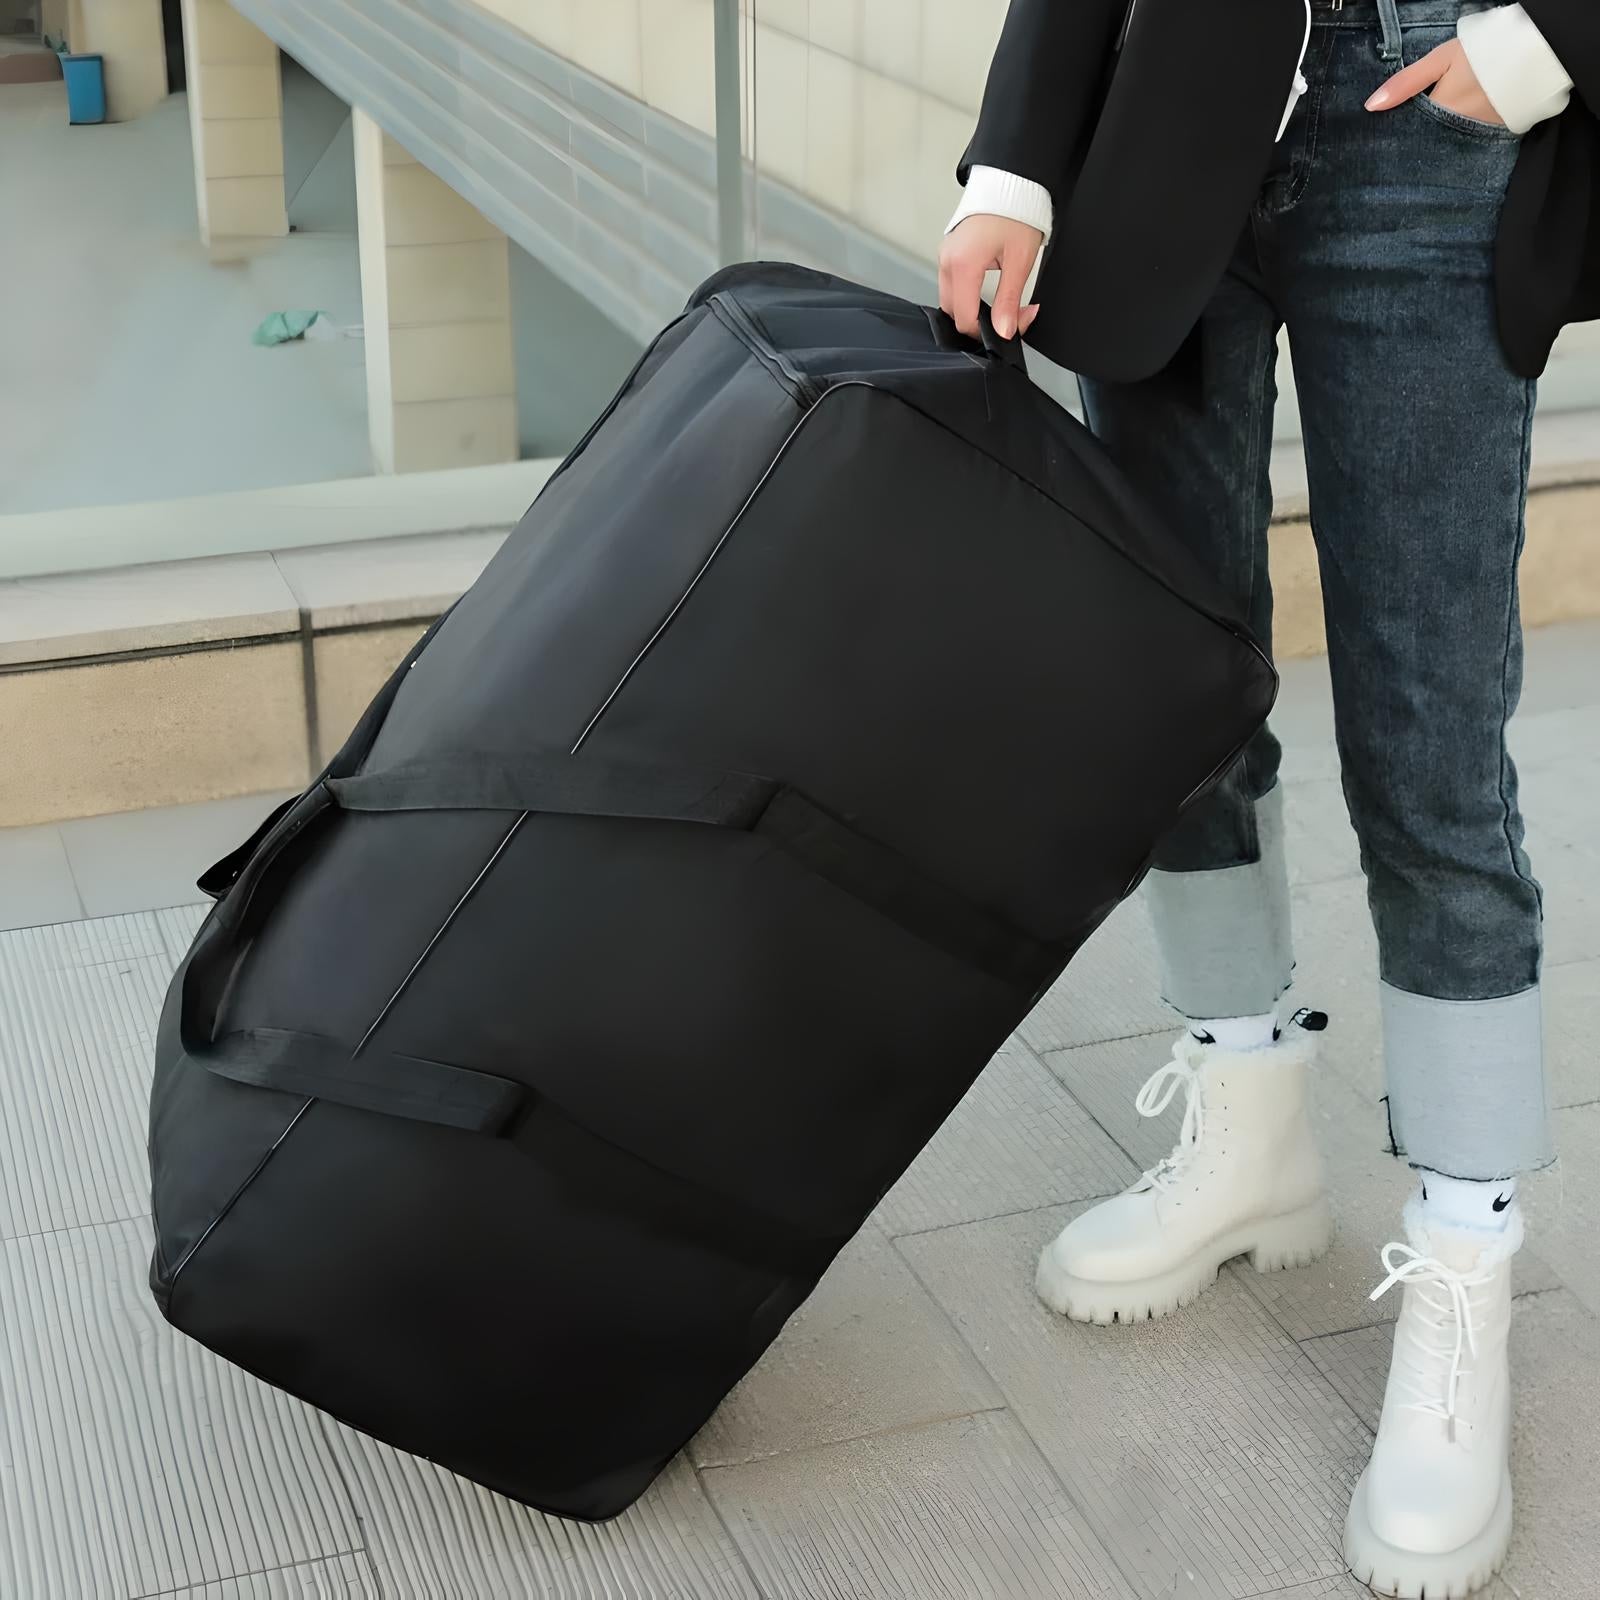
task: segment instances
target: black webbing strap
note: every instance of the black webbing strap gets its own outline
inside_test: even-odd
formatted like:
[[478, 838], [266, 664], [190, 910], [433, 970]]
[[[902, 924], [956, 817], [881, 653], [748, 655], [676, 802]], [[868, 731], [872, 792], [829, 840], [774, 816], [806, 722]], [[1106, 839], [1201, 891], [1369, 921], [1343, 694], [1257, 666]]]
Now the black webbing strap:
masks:
[[775, 796], [754, 831], [769, 838], [813, 872], [922, 940], [1005, 982], [1032, 990], [1061, 967], [1067, 954], [1063, 948], [1023, 932], [998, 915], [918, 869], [898, 853], [846, 825], [795, 790], [783, 789]]
[[213, 1074], [242, 1084], [327, 1100], [351, 1107], [493, 1136], [504, 1133], [530, 1098], [526, 1088], [512, 1080], [427, 1059], [369, 1050], [353, 1056], [347, 1046], [321, 1036], [269, 1029], [230, 1032], [197, 1057]]
[[[316, 781], [316, 785], [331, 777], [343, 777], [356, 770], [367, 757], [409, 671], [450, 614], [449, 609], [430, 626], [402, 660], [360, 718], [345, 743]], [[219, 899], [227, 893], [282, 818], [300, 801], [292, 798], [277, 807], [245, 842], [204, 872], [196, 885], [210, 898]]]
[[688, 1178], [600, 1135], [551, 1100], [531, 1093], [527, 1111], [505, 1134], [507, 1140], [555, 1176], [587, 1191], [593, 1206], [614, 1208], [620, 1215], [714, 1242], [718, 1247], [762, 1267], [818, 1274], [857, 1230], [859, 1218], [819, 1218], [806, 1225], [770, 1211], [743, 1196], [722, 1192], [700, 1180]]
[[782, 787], [772, 780], [739, 773], [710, 773], [551, 751], [512, 756], [478, 755], [407, 764], [384, 772], [330, 780], [329, 787], [342, 809], [357, 811], [493, 810], [684, 822], [746, 830], [757, 823]]
[[[180, 1038], [185, 1054], [214, 1070], [222, 1048], [215, 1036], [216, 1023], [227, 988], [244, 949], [243, 928], [261, 884], [289, 845], [335, 806], [325, 780], [275, 812], [259, 832], [253, 851], [234, 869], [228, 883], [217, 891], [221, 897], [202, 927], [183, 968], [179, 1012]], [[227, 863], [219, 863], [213, 872], [220, 874]]]
[[765, 1267], [819, 1273], [854, 1230], [850, 1224], [807, 1228], [683, 1176], [597, 1134], [534, 1089], [505, 1078], [432, 1060], [369, 1049], [355, 1055], [335, 1040], [303, 1033], [255, 1028], [228, 1033], [194, 1058], [214, 1075], [246, 1085], [509, 1141], [549, 1172], [590, 1192], [594, 1203], [637, 1216], [641, 1206], [651, 1219]]
[[1064, 950], [1028, 934], [925, 873], [895, 851], [866, 836], [794, 790], [771, 779], [741, 773], [702, 773], [557, 751], [510, 757], [474, 757], [402, 766], [383, 773], [330, 780], [327, 786], [341, 808], [360, 811], [488, 810], [641, 819], [710, 825], [752, 832], [769, 839], [813, 872], [921, 939], [999, 979], [1032, 990], [1063, 963]]
[[[486, 810], [642, 819], [744, 830], [769, 840], [816, 875], [926, 942], [1030, 994], [1062, 964], [1062, 948], [1022, 932], [774, 779], [734, 773], [699, 773], [588, 756], [547, 752], [498, 761], [479, 759], [421, 763], [371, 775], [325, 777], [274, 817], [209, 918], [186, 964], [181, 994], [180, 1033], [185, 1052], [198, 1064], [225, 1079], [494, 1136], [521, 1128], [521, 1137], [538, 1138], [548, 1123], [537, 1091], [496, 1075], [373, 1048], [356, 1050], [320, 1036], [258, 1029], [216, 1034], [224, 997], [248, 941], [247, 920], [263, 883], [296, 840], [334, 811]], [[572, 1143], [572, 1123], [555, 1140], [564, 1148]]]
[[246, 841], [206, 870], [197, 880], [197, 887], [211, 899], [220, 899], [237, 880], [247, 864], [255, 855], [266, 838], [294, 805], [299, 797], [294, 797], [277, 806]]

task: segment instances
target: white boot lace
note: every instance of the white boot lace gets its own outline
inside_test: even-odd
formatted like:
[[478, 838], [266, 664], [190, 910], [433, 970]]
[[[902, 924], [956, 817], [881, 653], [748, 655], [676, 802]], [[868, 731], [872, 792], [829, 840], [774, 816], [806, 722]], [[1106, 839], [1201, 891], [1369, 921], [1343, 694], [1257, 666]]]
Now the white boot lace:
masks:
[[[1467, 1355], [1476, 1360], [1478, 1352], [1471, 1290], [1492, 1281], [1492, 1269], [1464, 1273], [1401, 1242], [1391, 1242], [1380, 1253], [1389, 1275], [1369, 1297], [1374, 1302], [1398, 1284], [1411, 1285], [1418, 1300], [1414, 1316], [1402, 1315], [1397, 1330], [1392, 1381], [1399, 1381], [1410, 1398], [1402, 1402], [1409, 1408], [1445, 1421], [1450, 1442], [1456, 1443], [1457, 1409], [1461, 1381], [1472, 1374], [1462, 1366]], [[1441, 1398], [1439, 1378], [1448, 1363]]]
[[1181, 1057], [1176, 1057], [1152, 1074], [1141, 1089], [1134, 1103], [1141, 1117], [1154, 1118], [1165, 1112], [1180, 1090], [1186, 1090], [1187, 1096], [1178, 1144], [1173, 1153], [1144, 1174], [1143, 1181], [1163, 1191], [1177, 1182], [1198, 1151], [1204, 1132], [1204, 1110], [1199, 1070]]

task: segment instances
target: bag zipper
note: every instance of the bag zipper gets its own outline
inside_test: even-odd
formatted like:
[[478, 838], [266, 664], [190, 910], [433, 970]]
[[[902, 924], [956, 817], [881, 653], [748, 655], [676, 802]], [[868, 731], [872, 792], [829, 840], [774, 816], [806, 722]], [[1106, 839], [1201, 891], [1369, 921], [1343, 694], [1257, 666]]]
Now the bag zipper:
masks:
[[823, 396], [826, 388], [801, 372], [784, 352], [779, 350], [753, 315], [739, 302], [726, 292], [717, 292], [706, 303], [730, 331], [748, 348], [799, 403], [809, 409]]

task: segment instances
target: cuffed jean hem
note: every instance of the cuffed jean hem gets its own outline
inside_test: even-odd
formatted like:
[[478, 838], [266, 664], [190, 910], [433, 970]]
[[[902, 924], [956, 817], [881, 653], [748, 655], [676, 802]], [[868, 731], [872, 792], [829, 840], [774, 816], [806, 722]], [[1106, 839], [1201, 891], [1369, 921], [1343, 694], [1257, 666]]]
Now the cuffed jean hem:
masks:
[[1259, 1015], [1272, 1011], [1292, 981], [1294, 963], [1281, 786], [1275, 786], [1255, 803], [1259, 853], [1257, 861], [1211, 870], [1176, 872], [1152, 870], [1145, 880], [1145, 894], [1155, 928], [1163, 998], [1186, 1017], [1197, 1020]]
[[1382, 982], [1380, 988], [1390, 1127], [1394, 1150], [1413, 1165], [1458, 1178], [1488, 1181], [1508, 1178], [1549, 1165], [1555, 1159], [1543, 1058], [1541, 990], [1536, 986], [1506, 997], [1477, 1001], [1450, 1001], [1416, 995]]

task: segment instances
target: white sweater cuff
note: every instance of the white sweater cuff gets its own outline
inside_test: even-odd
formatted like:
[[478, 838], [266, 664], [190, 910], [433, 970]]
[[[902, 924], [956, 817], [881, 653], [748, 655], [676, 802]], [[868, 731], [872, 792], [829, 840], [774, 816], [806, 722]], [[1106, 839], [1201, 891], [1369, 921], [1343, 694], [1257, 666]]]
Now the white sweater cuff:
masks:
[[1458, 37], [1483, 90], [1506, 126], [1520, 135], [1541, 122], [1565, 111], [1574, 82], [1522, 4], [1511, 4], [1463, 16], [1458, 23]]
[[945, 232], [951, 231], [969, 216], [978, 215], [1000, 216], [1036, 228], [1048, 238], [1053, 228], [1053, 206], [1050, 192], [1040, 184], [1000, 169], [978, 165], [972, 167], [959, 205]]

